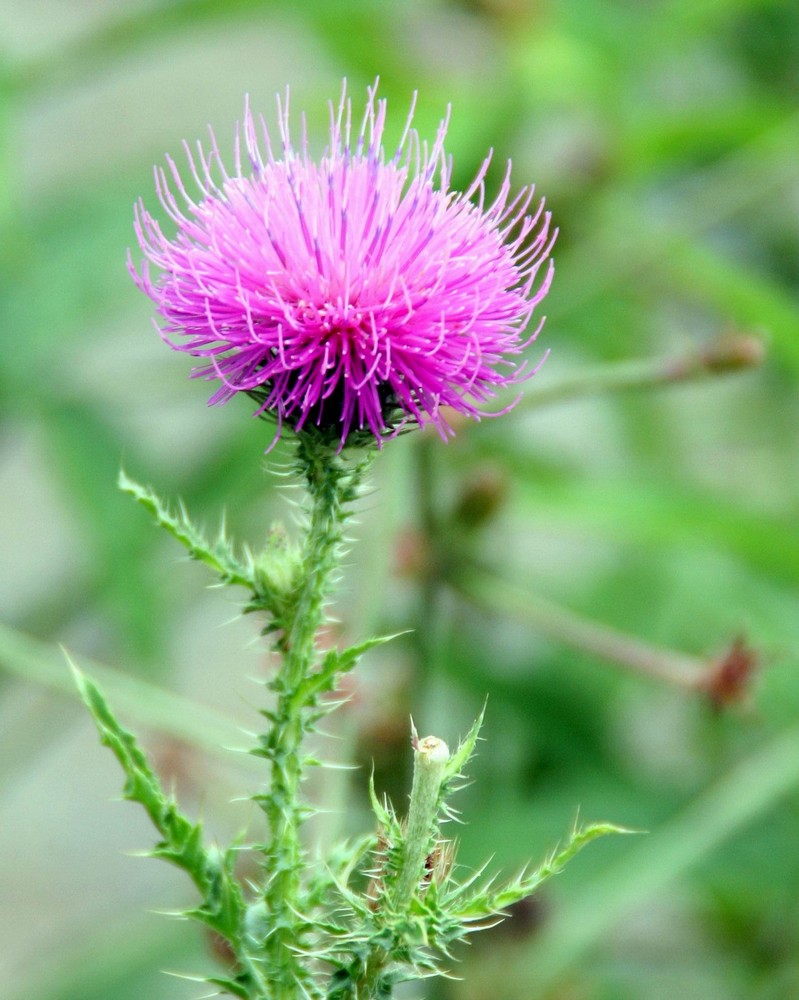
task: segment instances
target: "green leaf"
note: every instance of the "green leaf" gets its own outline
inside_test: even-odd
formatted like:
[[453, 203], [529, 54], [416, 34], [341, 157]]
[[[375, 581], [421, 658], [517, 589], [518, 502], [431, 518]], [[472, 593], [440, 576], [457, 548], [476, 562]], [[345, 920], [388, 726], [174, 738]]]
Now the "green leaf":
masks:
[[246, 986], [240, 982], [227, 978], [210, 977], [201, 981], [213, 985], [218, 986], [232, 995], [242, 998], [245, 1000], [251, 995]]
[[97, 686], [70, 660], [70, 666], [82, 699], [91, 713], [100, 734], [101, 742], [112, 750], [126, 775], [124, 797], [142, 805], [162, 838], [151, 853], [185, 870], [190, 876], [203, 897], [203, 907], [187, 913], [220, 933], [232, 942], [237, 942], [244, 905], [241, 889], [232, 874], [235, 852], [220, 853], [216, 848], [204, 848], [201, 825], [193, 823], [181, 813], [174, 799], [165, 794], [157, 777], [133, 735], [120, 724]]
[[394, 833], [399, 832], [399, 824], [395, 814], [393, 808], [387, 800], [381, 801], [377, 795], [374, 782], [374, 772], [371, 773], [369, 784], [369, 794], [371, 806], [379, 825], [380, 829]]
[[460, 743], [457, 749], [451, 755], [447, 763], [445, 775], [445, 785], [449, 785], [452, 780], [462, 776], [463, 770], [472, 756], [474, 752], [485, 717], [486, 705], [484, 705], [478, 717], [471, 727], [467, 735]]
[[442, 905], [455, 918], [465, 924], [486, 919], [501, 912], [510, 906], [534, 894], [543, 883], [563, 871], [566, 865], [587, 845], [598, 838], [613, 834], [629, 834], [639, 832], [606, 822], [593, 824], [580, 828], [575, 827], [564, 846], [555, 849], [539, 867], [532, 871], [524, 870], [513, 880], [495, 888], [493, 878], [478, 888], [465, 900], [458, 901], [458, 896], [475, 883], [471, 878], [462, 886], [455, 888], [454, 894], [448, 894]]
[[333, 649], [327, 651], [318, 670], [304, 681], [297, 690], [297, 697], [303, 705], [313, 705], [320, 694], [335, 690], [339, 675], [350, 671], [356, 666], [361, 656], [370, 650], [380, 646], [406, 634], [407, 630], [387, 636], [370, 638], [340, 651]]
[[243, 563], [235, 557], [232, 544], [226, 534], [224, 523], [215, 542], [209, 542], [201, 531], [193, 524], [184, 505], [180, 504], [177, 514], [172, 514], [154, 492], [128, 477], [124, 470], [119, 470], [118, 487], [130, 495], [154, 516], [159, 526], [163, 528], [186, 548], [191, 558], [204, 563], [217, 572], [225, 583], [231, 583], [257, 590], [250, 561]]

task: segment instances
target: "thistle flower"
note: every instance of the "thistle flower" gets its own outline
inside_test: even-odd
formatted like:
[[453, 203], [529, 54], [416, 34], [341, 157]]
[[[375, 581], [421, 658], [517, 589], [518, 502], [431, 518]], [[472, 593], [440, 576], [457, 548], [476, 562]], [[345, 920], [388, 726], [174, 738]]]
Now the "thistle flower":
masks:
[[[274, 150], [264, 119], [259, 117], [260, 137], [248, 104], [235, 141], [235, 172], [228, 174], [211, 131], [209, 151], [184, 146], [199, 198], [191, 197], [172, 158], [167, 158], [168, 174], [184, 206], [180, 206], [164, 169], [155, 168], [157, 196], [178, 230], [171, 240], [140, 200], [135, 211], [135, 231], [145, 259], [139, 271], [128, 261], [135, 283], [153, 300], [164, 322], [159, 332], [171, 347], [207, 360], [192, 375], [219, 382], [209, 402], [219, 404], [242, 392], [259, 400], [258, 414], [270, 414], [298, 430], [312, 424], [341, 446], [360, 437], [383, 441], [409, 422], [432, 423], [444, 438], [451, 433], [444, 406], [476, 419], [488, 414], [480, 407], [500, 389], [534, 373], [515, 360], [537, 336], [523, 332], [551, 283], [553, 264], [536, 280], [555, 239], [542, 201], [533, 207], [532, 187], [511, 198], [509, 164], [494, 202], [485, 205], [485, 183], [490, 153], [465, 193], [450, 190], [451, 162], [443, 150], [448, 114], [429, 147], [411, 127], [413, 105], [396, 152], [388, 159], [382, 144], [387, 107], [371, 88], [360, 126], [353, 126], [352, 107], [345, 90], [337, 107], [330, 103], [330, 144], [317, 162], [309, 155], [304, 119], [299, 149], [291, 143], [288, 94], [278, 105], [280, 152]], [[153, 280], [150, 264], [161, 271]]]

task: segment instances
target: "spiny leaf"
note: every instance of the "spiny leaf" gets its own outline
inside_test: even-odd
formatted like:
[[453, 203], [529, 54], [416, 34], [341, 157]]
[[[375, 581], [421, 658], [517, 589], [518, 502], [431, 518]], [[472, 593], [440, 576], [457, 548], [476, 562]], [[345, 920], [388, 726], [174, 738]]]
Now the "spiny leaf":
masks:
[[96, 685], [68, 658], [69, 664], [82, 699], [91, 713], [100, 734], [101, 741], [110, 748], [119, 761], [127, 777], [125, 796], [139, 802], [144, 806], [160, 833], [165, 833], [165, 816], [169, 806], [160, 788], [160, 783], [149, 765], [146, 757], [137, 744], [133, 735], [123, 728], [116, 718]]
[[120, 724], [98, 688], [71, 660], [67, 658], [81, 697], [91, 714], [100, 734], [101, 741], [113, 751], [126, 776], [125, 797], [142, 805], [162, 838], [151, 853], [180, 867], [188, 873], [203, 897], [203, 906], [192, 914], [230, 940], [238, 938], [240, 917], [244, 906], [241, 888], [232, 875], [235, 851], [223, 853], [213, 847], [204, 848], [201, 825], [193, 823], [181, 813], [175, 801], [164, 793], [160, 781], [132, 734]]
[[407, 630], [392, 635], [370, 638], [340, 651], [333, 649], [327, 651], [317, 672], [310, 676], [298, 690], [297, 696], [306, 704], [312, 704], [318, 695], [328, 691], [334, 690], [338, 676], [353, 669], [362, 655], [372, 649], [387, 643], [407, 633]]
[[464, 768], [474, 752], [485, 717], [486, 707], [485, 704], [478, 717], [473, 724], [466, 737], [462, 740], [457, 749], [450, 757], [446, 767], [445, 778], [445, 784], [461, 776]]
[[[457, 906], [454, 913], [460, 921], [469, 922], [489, 917], [530, 896], [547, 880], [562, 871], [570, 860], [592, 841], [600, 837], [612, 834], [630, 834], [636, 831], [607, 823], [598, 823], [579, 828], [575, 828], [564, 846], [555, 849], [539, 868], [532, 871], [525, 870], [513, 880], [497, 888], [493, 887], [494, 877], [474, 892], [469, 900]], [[463, 887], [455, 887], [454, 894], [449, 897], [450, 902], [461, 893]]]
[[[217, 986], [223, 989], [231, 995], [243, 998], [248, 1000], [251, 994], [245, 983], [240, 979], [233, 979], [229, 978], [197, 975], [185, 973], [180, 973], [166, 970], [166, 974], [171, 976], [188, 982], [206, 984]], [[216, 993], [212, 996], [220, 995]]]
[[370, 776], [369, 787], [369, 796], [373, 811], [377, 819], [379, 827], [384, 830], [399, 830], [399, 825], [394, 812], [390, 805], [386, 802], [381, 802], [377, 795], [374, 782], [374, 770]]
[[410, 630], [405, 630], [387, 636], [375, 637], [368, 639], [349, 647], [344, 650], [337, 653], [338, 663], [337, 671], [347, 671], [353, 668], [357, 663], [361, 656], [372, 649], [380, 646], [409, 633]]
[[245, 1000], [250, 997], [250, 993], [247, 987], [240, 982], [231, 979], [212, 977], [202, 980], [211, 985], [217, 986], [234, 996], [242, 998]]
[[154, 516], [158, 524], [186, 548], [191, 558], [204, 563], [220, 575], [223, 581], [240, 585], [256, 590], [252, 568], [235, 557], [232, 544], [227, 537], [223, 523], [216, 542], [209, 542], [203, 533], [192, 522], [185, 507], [181, 502], [177, 515], [173, 514], [152, 490], [145, 487], [128, 477], [124, 470], [119, 470], [118, 487], [130, 495]]

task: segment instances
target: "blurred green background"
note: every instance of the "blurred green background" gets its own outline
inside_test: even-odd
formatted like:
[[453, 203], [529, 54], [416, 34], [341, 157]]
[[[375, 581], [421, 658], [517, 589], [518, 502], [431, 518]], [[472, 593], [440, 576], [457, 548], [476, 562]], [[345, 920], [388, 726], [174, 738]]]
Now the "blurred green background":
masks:
[[[4, 1000], [180, 1000], [203, 989], [160, 972], [206, 970], [214, 961], [196, 929], [153, 913], [191, 904], [193, 891], [176, 872], [128, 854], [153, 842], [147, 822], [132, 805], [113, 803], [122, 779], [72, 695], [60, 644], [100, 680], [125, 719], [140, 730], [167, 780], [220, 838], [258, 821], [246, 803], [230, 801], [259, 780], [257, 763], [224, 748], [247, 745], [269, 664], [251, 620], [114, 488], [119, 465], [214, 525], [223, 507], [233, 531], [257, 546], [273, 518], [292, 515], [265, 464], [270, 428], [250, 419], [247, 401], [209, 410], [207, 385], [187, 380], [187, 360], [164, 349], [124, 268], [135, 198], [153, 202], [151, 166], [212, 125], [228, 150], [245, 93], [274, 122], [274, 94], [289, 84], [321, 147], [327, 110], [346, 75], [356, 102], [379, 73], [394, 136], [399, 134], [413, 89], [420, 91], [416, 127], [429, 136], [450, 102], [456, 185], [468, 182], [489, 146], [513, 165], [516, 184], [536, 182], [561, 228], [546, 328], [531, 355], [552, 354], [513, 415], [465, 428], [450, 446], [413, 434], [385, 449], [363, 508], [336, 611], [345, 637], [416, 629], [365, 662], [328, 757], [359, 760], [362, 769], [308, 790], [332, 812], [308, 830], [312, 842], [368, 823], [362, 794], [373, 758], [380, 786], [405, 801], [408, 719], [454, 743], [489, 696], [486, 739], [461, 802], [461, 860], [475, 865], [491, 854], [510, 871], [544, 854], [575, 819], [607, 819], [650, 832], [592, 846], [534, 902], [459, 956], [455, 980], [405, 994], [449, 1000], [725, 1000], [799, 997], [799, 537], [799, 401], [799, 6], [782, 0], [495, 0], [364, 2], [2, 0], [2, 183], [2, 348], [0, 451], [0, 978]], [[620, 635], [673, 652], [653, 659], [667, 671], [712, 671], [740, 639], [759, 661], [738, 699], [720, 708], [690, 686], [621, 667]], [[585, 393], [586, 379], [610, 384], [669, 368], [739, 334], [762, 338], [766, 361], [751, 371], [658, 387]]]

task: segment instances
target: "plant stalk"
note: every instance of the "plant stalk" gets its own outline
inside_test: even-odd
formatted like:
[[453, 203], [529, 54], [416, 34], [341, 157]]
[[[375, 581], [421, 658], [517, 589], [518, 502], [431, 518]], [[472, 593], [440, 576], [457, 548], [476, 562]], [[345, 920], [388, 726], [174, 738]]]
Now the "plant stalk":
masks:
[[306, 933], [299, 898], [305, 866], [299, 830], [309, 812], [300, 795], [304, 769], [303, 739], [312, 727], [301, 688], [317, 664], [317, 635], [324, 620], [324, 607], [340, 550], [347, 503], [354, 498], [365, 464], [349, 468], [333, 447], [305, 433], [298, 438], [298, 461], [305, 479], [310, 500], [309, 522], [301, 562], [302, 569], [282, 622], [276, 646], [281, 655], [281, 668], [271, 685], [278, 694], [277, 708], [268, 715], [272, 724], [262, 746], [272, 765], [269, 792], [258, 799], [269, 820], [270, 837], [265, 849], [265, 886], [263, 895], [268, 925], [263, 944], [270, 968], [281, 971], [272, 984], [272, 1000], [295, 1000], [302, 992], [297, 987], [308, 978], [296, 953]]
[[760, 338], [744, 333], [731, 333], [720, 337], [703, 348], [670, 358], [651, 358], [603, 364], [585, 370], [550, 384], [535, 384], [527, 390], [516, 412], [521, 412], [609, 392], [655, 388], [675, 384], [697, 381], [710, 377], [734, 373], [756, 367], [762, 363], [766, 349]]
[[409, 905], [421, 882], [425, 872], [425, 863], [436, 836], [439, 795], [449, 756], [448, 747], [443, 741], [431, 735], [420, 740], [414, 731], [414, 770], [402, 863], [393, 893], [392, 902], [396, 910], [403, 910]]

